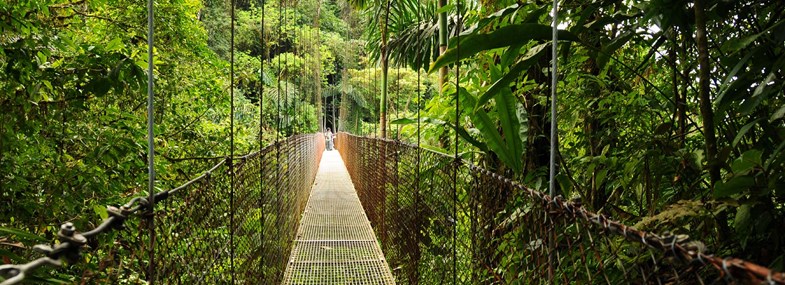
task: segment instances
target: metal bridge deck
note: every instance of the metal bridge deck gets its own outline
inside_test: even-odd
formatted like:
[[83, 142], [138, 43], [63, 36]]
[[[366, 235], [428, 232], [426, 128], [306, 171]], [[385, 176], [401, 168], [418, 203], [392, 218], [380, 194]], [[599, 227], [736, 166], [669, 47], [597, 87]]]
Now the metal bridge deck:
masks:
[[395, 284], [393, 277], [358, 197], [342, 159], [337, 151], [326, 151], [323, 156], [309, 200], [303, 215], [296, 239], [284, 277], [284, 284]]

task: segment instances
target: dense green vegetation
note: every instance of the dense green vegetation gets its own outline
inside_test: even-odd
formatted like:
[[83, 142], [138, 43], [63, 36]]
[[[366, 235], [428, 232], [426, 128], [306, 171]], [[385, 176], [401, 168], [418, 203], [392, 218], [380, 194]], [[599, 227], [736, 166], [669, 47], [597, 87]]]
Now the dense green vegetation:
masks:
[[[559, 85], [558, 122], [559, 126], [558, 187], [564, 197], [581, 200], [586, 207], [648, 230], [683, 234], [708, 243], [717, 253], [743, 257], [780, 270], [785, 267], [785, 239], [777, 232], [785, 226], [784, 158], [783, 93], [785, 58], [785, 7], [778, 1], [719, 1], [699, 0], [691, 2], [665, 1], [611, 1], [607, 2], [563, 1], [560, 11]], [[546, 190], [550, 131], [551, 56], [550, 3], [510, 1], [451, 1], [443, 8], [435, 1], [352, 1], [380, 24], [366, 31], [370, 47], [380, 51], [389, 44], [389, 57], [394, 64], [429, 69], [432, 74], [449, 65], [451, 76], [438, 94], [423, 92], [423, 144], [451, 153], [454, 147], [455, 97], [460, 98], [459, 149], [463, 156], [487, 168], [515, 177], [533, 187]], [[438, 58], [439, 12], [447, 13], [443, 25], [451, 36], [447, 50]], [[414, 140], [416, 118], [410, 114], [394, 123], [405, 125], [402, 132]], [[378, 58], [386, 53], [378, 51], [370, 53]], [[501, 204], [519, 197], [504, 197]]]
[[[53, 240], [60, 222], [73, 220], [78, 229], [89, 229], [105, 215], [104, 205], [116, 205], [146, 191], [147, 171], [146, 115], [147, 15], [144, 2], [119, 0], [79, 1], [50, 0], [17, 0], [0, 2], [0, 121], [0, 244], [0, 254], [5, 262], [19, 262], [17, 248], [44, 241]], [[337, 71], [346, 64], [345, 49], [361, 43], [345, 40], [348, 25], [340, 18], [346, 6], [334, 1], [267, 2], [247, 1], [237, 4], [234, 45], [235, 141], [237, 154], [246, 154], [292, 134], [316, 132], [320, 127], [321, 92], [341, 79]], [[172, 0], [155, 2], [155, 130], [157, 189], [169, 189], [195, 177], [229, 154], [231, 30], [231, 5], [229, 1]]]
[[[785, 237], [778, 232], [785, 227], [785, 85], [785, 3], [771, 0], [617, 1], [598, 2], [566, 0], [561, 4], [558, 91], [559, 156], [558, 187], [564, 197], [581, 200], [584, 206], [647, 230], [683, 234], [706, 243], [720, 254], [742, 257], [779, 270], [785, 269]], [[235, 39], [235, 112], [237, 153], [247, 153], [289, 134], [315, 132], [324, 126], [354, 133], [416, 141], [417, 116], [421, 116], [422, 146], [451, 153], [458, 131], [458, 151], [468, 160], [542, 190], [547, 189], [551, 83], [550, 3], [513, 1], [305, 0], [301, 1], [237, 1]], [[12, 228], [53, 239], [56, 223], [73, 218], [82, 229], [97, 220], [94, 210], [146, 191], [146, 11], [140, 2], [121, 0], [13, 0], [0, 2], [0, 200], [0, 244], [0, 257], [14, 258], [11, 248], [39, 241], [20, 233], [10, 234]], [[157, 187], [167, 189], [192, 178], [229, 152], [229, 103], [231, 44], [231, 1], [165, 0], [156, 2], [156, 114]], [[460, 117], [456, 120], [455, 99], [460, 98]], [[440, 32], [448, 41], [440, 52]], [[503, 197], [503, 205], [519, 197]]]

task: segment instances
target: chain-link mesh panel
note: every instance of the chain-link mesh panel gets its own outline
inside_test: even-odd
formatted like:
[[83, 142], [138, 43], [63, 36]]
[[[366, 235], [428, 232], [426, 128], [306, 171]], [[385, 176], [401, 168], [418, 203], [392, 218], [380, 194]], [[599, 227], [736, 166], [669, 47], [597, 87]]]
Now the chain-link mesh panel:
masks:
[[663, 236], [640, 231], [586, 210], [578, 203], [550, 197], [496, 174], [443, 154], [396, 141], [360, 137], [339, 133], [337, 146], [344, 159], [361, 201], [381, 242], [386, 257], [399, 283], [406, 284], [693, 284], [711, 283], [732, 284], [757, 284], [768, 281], [774, 284], [784, 284], [783, 274], [737, 259], [721, 259], [701, 252], [702, 244], [684, 240], [674, 235]]
[[232, 168], [228, 163], [218, 167], [203, 179], [172, 194], [156, 212], [156, 267], [155, 279], [165, 283], [225, 284], [233, 280], [240, 284], [271, 284], [280, 282], [293, 244], [300, 216], [305, 206], [324, 146], [323, 135], [297, 135], [267, 147], [259, 152], [234, 160], [235, 181], [233, 200], [229, 182]]
[[316, 172], [323, 148], [323, 137], [319, 135], [300, 135], [271, 146], [259, 153], [257, 157], [251, 156], [237, 169], [235, 201], [235, 210], [236, 220], [234, 233], [236, 249], [236, 282], [243, 284], [255, 284], [259, 282], [279, 283], [297, 228], [299, 217], [303, 210]]
[[[294, 136], [269, 146], [256, 153], [234, 159], [234, 166], [226, 159], [201, 176], [180, 187], [156, 194], [156, 211], [152, 214], [145, 214], [145, 200], [137, 198], [120, 208], [110, 209], [110, 218], [93, 231], [84, 234], [92, 248], [87, 261], [75, 267], [83, 274], [72, 281], [84, 284], [145, 284], [148, 279], [164, 284], [228, 284], [232, 282], [240, 284], [273, 284], [281, 282], [296, 234], [301, 215], [310, 192], [324, 148], [324, 137], [320, 134]], [[72, 255], [78, 253], [79, 247], [60, 244], [58, 250]], [[151, 218], [154, 223], [154, 236], [149, 231]], [[41, 258], [54, 261], [67, 255], [59, 254], [53, 259]], [[154, 241], [154, 249], [149, 248], [151, 236]], [[232, 188], [232, 170], [235, 174]], [[133, 213], [142, 213], [138, 219]], [[121, 231], [108, 231], [120, 227]]]

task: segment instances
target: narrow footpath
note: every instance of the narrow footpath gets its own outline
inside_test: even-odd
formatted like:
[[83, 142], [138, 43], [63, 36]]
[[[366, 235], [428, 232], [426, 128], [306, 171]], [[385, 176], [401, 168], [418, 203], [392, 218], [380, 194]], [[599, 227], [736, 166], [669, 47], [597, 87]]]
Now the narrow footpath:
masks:
[[284, 284], [339, 284], [351, 285], [368, 284], [395, 284], [393, 277], [362, 206], [343, 161], [338, 151], [325, 151], [322, 158], [312, 191], [301, 221], [296, 239], [284, 277]]

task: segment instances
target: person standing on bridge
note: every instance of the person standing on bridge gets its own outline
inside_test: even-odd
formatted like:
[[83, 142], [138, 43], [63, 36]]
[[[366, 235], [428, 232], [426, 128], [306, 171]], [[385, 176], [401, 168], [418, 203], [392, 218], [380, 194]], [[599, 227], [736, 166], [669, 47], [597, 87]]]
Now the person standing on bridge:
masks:
[[332, 151], [333, 149], [333, 142], [334, 136], [330, 128], [327, 128], [327, 130], [325, 133], [326, 147], [328, 151]]

